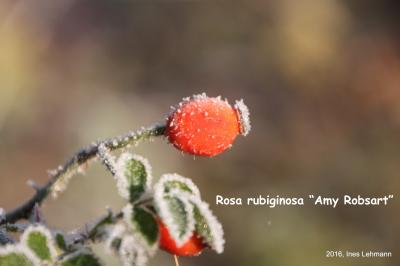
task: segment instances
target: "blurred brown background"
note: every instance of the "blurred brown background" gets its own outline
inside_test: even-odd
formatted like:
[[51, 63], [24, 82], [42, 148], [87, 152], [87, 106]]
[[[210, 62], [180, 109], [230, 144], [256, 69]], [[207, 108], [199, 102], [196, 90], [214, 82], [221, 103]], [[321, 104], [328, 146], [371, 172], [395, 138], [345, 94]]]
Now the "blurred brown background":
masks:
[[[165, 172], [176, 172], [193, 178], [225, 227], [227, 243], [225, 253], [219, 256], [209, 251], [199, 257], [181, 260], [183, 266], [207, 265], [270, 266], [319, 265], [400, 265], [399, 253], [400, 225], [398, 192], [400, 183], [400, 38], [399, 15], [400, 5], [398, 1], [339, 1], [329, 0], [237, 1], [165, 0], [29, 1], [1, 0], [0, 5], [0, 205], [9, 210], [34, 193], [24, 183], [30, 178], [42, 184], [46, 179], [46, 170], [55, 167], [74, 151], [96, 139], [115, 135], [162, 120], [169, 108], [183, 97], [204, 91], [211, 96], [222, 95], [230, 100], [244, 98], [252, 113], [253, 130], [247, 138], [238, 138], [232, 150], [212, 159], [184, 156], [161, 140], [141, 145], [135, 150], [152, 161], [156, 177]], [[116, 209], [122, 205], [112, 180], [101, 167], [95, 165], [82, 177], [74, 178], [69, 189], [56, 200], [45, 201], [44, 209], [49, 225], [68, 230], [74, 228], [104, 212], [104, 206], [109, 205]], [[356, 208], [287, 207], [272, 209], [265, 207], [215, 207], [215, 195], [248, 197], [261, 195], [304, 196], [312, 193], [328, 196], [395, 194], [395, 199], [388, 207]], [[338, 249], [357, 251], [373, 249], [393, 252], [393, 259], [325, 259], [325, 251]], [[173, 265], [173, 258], [160, 251], [149, 265]], [[102, 247], [95, 247], [99, 254], [110, 265], [119, 265], [117, 261], [104, 254]]]

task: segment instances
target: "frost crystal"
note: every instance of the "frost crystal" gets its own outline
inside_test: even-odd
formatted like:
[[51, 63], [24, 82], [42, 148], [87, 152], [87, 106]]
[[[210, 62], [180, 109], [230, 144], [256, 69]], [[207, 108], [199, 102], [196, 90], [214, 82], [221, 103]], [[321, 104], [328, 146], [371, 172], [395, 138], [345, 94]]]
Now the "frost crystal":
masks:
[[120, 223], [117, 224], [109, 227], [108, 237], [105, 244], [108, 252], [112, 252], [116, 247], [115, 246], [115, 241], [122, 240], [123, 235], [124, 235], [126, 230], [126, 226], [124, 224]]
[[162, 175], [160, 179], [156, 185], [155, 184], [155, 189], [160, 188], [163, 192], [163, 193], [175, 188], [184, 191], [191, 193], [197, 197], [200, 197], [200, 192], [198, 188], [193, 182], [191, 179], [187, 178], [184, 177], [175, 173], [171, 174], [166, 174]]
[[113, 175], [115, 175], [116, 171], [115, 160], [114, 156], [111, 155], [109, 151], [109, 150], [104, 143], [101, 143], [98, 147], [98, 152], [97, 154], [100, 159], [104, 165], [108, 168]]
[[243, 99], [236, 101], [235, 106], [234, 106], [237, 112], [240, 122], [240, 130], [242, 135], [244, 136], [248, 135], [251, 129], [250, 117], [250, 113], [248, 108], [244, 103]]
[[[70, 180], [73, 176], [75, 171], [71, 171], [65, 174], [64, 174], [62, 178], [58, 179], [52, 187], [51, 193], [52, 193], [53, 198], [57, 198], [59, 194], [60, 193], [65, 191]], [[53, 171], [49, 171], [50, 176], [54, 176], [57, 174], [57, 170], [51, 170]]]
[[146, 252], [143, 248], [142, 246], [138, 245], [138, 244], [135, 238], [131, 235], [127, 235], [122, 239], [121, 246], [119, 252], [120, 257], [124, 266], [145, 266], [148, 260], [148, 258]]

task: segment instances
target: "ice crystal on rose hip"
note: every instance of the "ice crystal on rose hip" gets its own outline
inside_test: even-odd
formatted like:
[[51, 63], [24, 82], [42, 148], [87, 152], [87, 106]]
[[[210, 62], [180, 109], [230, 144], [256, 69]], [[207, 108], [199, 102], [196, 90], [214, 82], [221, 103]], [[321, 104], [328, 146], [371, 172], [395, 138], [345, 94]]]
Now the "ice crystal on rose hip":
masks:
[[178, 149], [191, 154], [205, 156], [214, 156], [226, 150], [231, 146], [238, 134], [247, 135], [250, 129], [249, 111], [246, 105], [242, 101], [237, 101], [234, 107], [229, 104], [227, 100], [222, 100], [221, 97], [209, 97], [203, 94], [186, 98], [177, 106], [169, 116], [167, 120], [166, 131], [166, 135], [171, 143]]

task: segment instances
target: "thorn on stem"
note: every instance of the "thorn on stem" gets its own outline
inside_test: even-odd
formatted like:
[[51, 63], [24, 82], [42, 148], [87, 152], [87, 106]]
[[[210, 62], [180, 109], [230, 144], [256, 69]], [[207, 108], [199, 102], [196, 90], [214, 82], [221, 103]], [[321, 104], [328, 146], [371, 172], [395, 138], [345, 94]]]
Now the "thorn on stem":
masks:
[[39, 191], [40, 190], [40, 186], [36, 184], [36, 182], [30, 179], [30, 180], [27, 181], [27, 185], [32, 188], [36, 191]]
[[35, 203], [34, 208], [33, 207], [32, 212], [29, 220], [33, 222], [34, 223], [45, 223], [45, 221], [42, 212], [38, 203]]

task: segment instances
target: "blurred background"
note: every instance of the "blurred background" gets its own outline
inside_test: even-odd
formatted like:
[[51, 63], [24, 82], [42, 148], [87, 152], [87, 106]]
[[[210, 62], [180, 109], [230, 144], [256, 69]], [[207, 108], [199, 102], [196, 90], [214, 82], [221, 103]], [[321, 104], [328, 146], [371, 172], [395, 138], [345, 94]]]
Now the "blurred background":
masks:
[[[199, 257], [180, 260], [182, 266], [211, 265], [264, 266], [323, 265], [400, 265], [399, 253], [400, 223], [398, 194], [400, 165], [400, 49], [399, 1], [283, 0], [279, 1], [123, 0], [111, 1], [45, 0], [31, 1], [1, 0], [0, 5], [0, 205], [8, 211], [34, 193], [25, 183], [30, 178], [42, 185], [47, 179], [46, 170], [56, 167], [75, 151], [97, 139], [112, 136], [163, 120], [171, 106], [183, 97], [202, 92], [212, 96], [222, 95], [232, 101], [243, 98], [251, 110], [253, 130], [247, 138], [239, 137], [231, 150], [212, 159], [183, 155], [162, 140], [142, 144], [134, 150], [147, 157], [153, 165], [155, 176], [170, 172], [176, 172], [192, 178], [224, 226], [226, 233], [226, 249], [222, 256], [208, 250]], [[123, 206], [111, 177], [99, 165], [93, 165], [84, 176], [73, 179], [68, 190], [56, 200], [48, 199], [43, 206], [48, 223], [53, 227], [71, 230], [103, 213], [107, 204], [116, 210]], [[393, 193], [396, 197], [388, 207], [351, 208], [340, 206], [336, 209], [310, 206], [276, 208], [215, 206], [215, 195], [248, 197], [262, 195], [305, 197], [311, 193], [329, 196], [355, 195], [376, 196]], [[326, 259], [325, 251], [341, 249], [355, 251], [367, 250], [392, 251], [395, 256], [390, 259]], [[172, 256], [159, 251], [149, 265], [174, 265]], [[104, 253], [102, 246], [95, 246], [96, 252], [110, 265], [119, 265], [119, 261]]]

